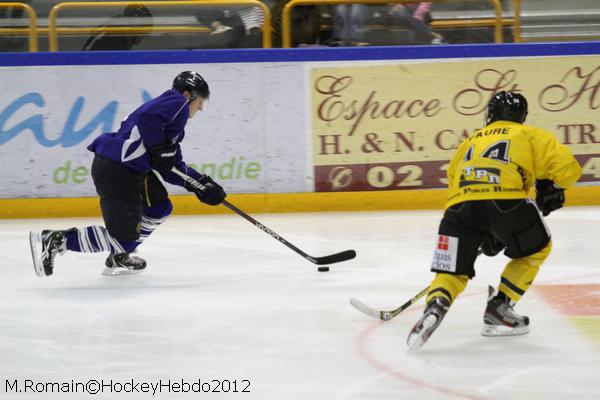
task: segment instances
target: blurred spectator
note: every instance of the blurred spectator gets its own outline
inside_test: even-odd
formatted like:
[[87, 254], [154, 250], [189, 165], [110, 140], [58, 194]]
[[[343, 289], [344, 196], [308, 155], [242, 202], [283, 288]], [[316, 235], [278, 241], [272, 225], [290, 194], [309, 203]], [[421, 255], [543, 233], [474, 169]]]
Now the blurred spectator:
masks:
[[[0, 41], [0, 51], [28, 51], [28, 39], [27, 35], [23, 36], [22, 35], [16, 36], [4, 35]], [[22, 8], [11, 7], [0, 8], [0, 19], [18, 19], [23, 21], [21, 26], [28, 27], [29, 25], [28, 16]], [[20, 0], [19, 3], [31, 4], [31, 0]]]
[[210, 37], [205, 48], [232, 48], [237, 40], [239, 33], [239, 27], [242, 23], [238, 15], [228, 9], [224, 9], [221, 7], [214, 8], [208, 7], [203, 7], [200, 11], [196, 12], [195, 18], [200, 24], [211, 28]]
[[[482, 43], [491, 43], [495, 42], [495, 35], [493, 27], [474, 27], [470, 28], [462, 28], [449, 30], [445, 30], [445, 36], [449, 42], [459, 44]], [[492, 3], [488, 0], [481, 0], [477, 1], [473, 0], [468, 2], [459, 2], [444, 4], [445, 8], [452, 6], [451, 10], [457, 14], [466, 14], [476, 12], [482, 14], [489, 13], [489, 15], [494, 15], [494, 8]], [[504, 41], [509, 42], [513, 41], [513, 29], [509, 27], [504, 27]], [[505, 11], [513, 9], [510, 6], [511, 2], [507, 0], [501, 0], [501, 9]], [[553, 26], [556, 21], [551, 23]], [[571, 2], [574, 4], [579, 2]], [[540, 0], [538, 3], [542, 3]]]
[[[320, 27], [324, 19], [323, 16], [324, 13], [322, 9], [325, 6], [311, 5], [294, 7], [291, 16], [291, 31], [292, 47], [311, 45], [317, 45], [322, 42], [320, 31]], [[271, 10], [273, 25], [273, 47], [282, 47], [282, 13], [284, 6], [291, 0], [276, 0]]]
[[369, 44], [364, 42], [365, 4], [341, 4], [333, 7], [334, 15], [334, 27], [333, 40], [331, 43], [332, 46], [363, 46]]
[[410, 44], [443, 44], [447, 42], [441, 35], [433, 31], [430, 25], [432, 21], [431, 13], [430, 11], [432, 2], [421, 2], [417, 3], [392, 4], [388, 10], [388, 14], [392, 19], [392, 24], [402, 26], [408, 28], [411, 32]]
[[[151, 12], [142, 4], [131, 4], [124, 9], [123, 13], [110, 18], [106, 24], [95, 29], [85, 43], [82, 50], [86, 51], [107, 50], [131, 50], [135, 45], [139, 45], [147, 35], [151, 32], [153, 25], [153, 20]], [[110, 33], [106, 28], [116, 26], [133, 26], [138, 27], [143, 27], [147, 29], [126, 35], [122, 34], [116, 35]], [[131, 19], [129, 18], [139, 19], [139, 23], [132, 24], [124, 19]]]
[[[224, 48], [249, 48], [262, 47], [262, 28], [264, 21], [264, 15], [262, 10], [258, 7], [247, 7], [235, 12], [228, 10], [218, 11], [217, 15], [212, 13], [213, 20], [209, 22], [209, 26], [214, 30], [211, 33], [211, 47]], [[198, 15], [199, 22], [206, 21], [207, 13], [203, 13], [203, 15]]]

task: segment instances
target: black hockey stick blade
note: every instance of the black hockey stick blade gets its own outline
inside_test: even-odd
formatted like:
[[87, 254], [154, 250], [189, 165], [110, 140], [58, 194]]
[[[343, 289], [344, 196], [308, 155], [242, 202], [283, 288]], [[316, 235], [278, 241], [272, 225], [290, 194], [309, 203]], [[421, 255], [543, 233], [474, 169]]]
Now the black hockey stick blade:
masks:
[[342, 262], [352, 259], [356, 257], [356, 252], [353, 250], [348, 250], [322, 257], [313, 257], [289, 242], [283, 237], [241, 210], [226, 200], [223, 200], [222, 204], [248, 221], [270, 236], [294, 251], [306, 259], [317, 265], [324, 265]]
[[338, 253], [326, 256], [320, 257], [307, 257], [310, 261], [318, 265], [324, 265], [337, 263], [345, 261], [350, 260], [356, 257], [356, 250], [347, 250]]

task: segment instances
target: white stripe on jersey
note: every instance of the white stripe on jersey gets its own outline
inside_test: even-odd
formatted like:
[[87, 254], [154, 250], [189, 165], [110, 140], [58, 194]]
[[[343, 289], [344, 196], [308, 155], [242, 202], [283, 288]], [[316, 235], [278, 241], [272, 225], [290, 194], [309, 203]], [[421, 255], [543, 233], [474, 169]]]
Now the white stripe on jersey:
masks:
[[[141, 136], [137, 127], [138, 126], [134, 126], [131, 132], [130, 138], [126, 140], [123, 144], [121, 154], [121, 162], [127, 162], [133, 160], [141, 156], [147, 152], [146, 148], [141, 139]], [[127, 153], [130, 147], [135, 146], [133, 145], [137, 145], [137, 147], [130, 155], [126, 156]]]
[[188, 99], [180, 108], [175, 114], [172, 118], [171, 121], [172, 122], [179, 114], [184, 108], [184, 107], [188, 105], [189, 101]]

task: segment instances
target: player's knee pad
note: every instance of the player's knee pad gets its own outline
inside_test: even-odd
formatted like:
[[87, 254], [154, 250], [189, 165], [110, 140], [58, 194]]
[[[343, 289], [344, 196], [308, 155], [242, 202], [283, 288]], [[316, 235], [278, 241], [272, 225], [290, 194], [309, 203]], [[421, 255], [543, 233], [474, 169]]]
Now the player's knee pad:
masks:
[[522, 258], [528, 263], [532, 266], [537, 267], [541, 266], [541, 265], [549, 255], [551, 251], [552, 247], [552, 242], [550, 239], [547, 244], [544, 248], [537, 252], [529, 256]]
[[101, 200], [100, 203], [103, 216], [107, 231], [115, 239], [123, 241], [134, 241], [138, 239], [141, 231], [142, 205], [139, 203], [124, 203], [117, 201]]
[[531, 255], [524, 257], [511, 260], [507, 265], [504, 270], [501, 277], [501, 281], [499, 289], [509, 297], [512, 301], [518, 301], [523, 294], [528, 290], [538, 273], [541, 265], [550, 253], [553, 244], [550, 242], [543, 249]]
[[426, 302], [428, 303], [434, 297], [442, 296], [449, 300], [450, 304], [455, 300], [460, 293], [464, 290], [467, 285], [469, 278], [467, 275], [458, 275], [443, 273], [437, 273], [434, 279], [430, 285], [430, 288], [428, 293]]
[[172, 203], [168, 197], [161, 202], [151, 206], [144, 206], [143, 211], [143, 215], [150, 218], [163, 221], [165, 219], [172, 213], [173, 207]]

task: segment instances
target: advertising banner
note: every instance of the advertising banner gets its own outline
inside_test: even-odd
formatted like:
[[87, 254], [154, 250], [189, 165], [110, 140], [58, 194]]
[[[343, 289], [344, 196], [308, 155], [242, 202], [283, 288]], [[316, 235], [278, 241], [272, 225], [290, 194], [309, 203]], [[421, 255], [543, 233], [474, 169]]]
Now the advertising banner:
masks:
[[[221, 183], [229, 193], [258, 193], [299, 192], [312, 190], [309, 159], [310, 136], [306, 134], [306, 117], [301, 111], [307, 102], [297, 95], [305, 93], [305, 80], [290, 79], [301, 69], [298, 63], [288, 65], [261, 63], [247, 63], [242, 65], [235, 64], [30, 66], [0, 68], [0, 78], [3, 83], [3, 95], [0, 99], [0, 198], [55, 197], [90, 197], [96, 195], [90, 173], [93, 153], [85, 149], [97, 135], [118, 130], [121, 120], [144, 102], [171, 88], [174, 77], [181, 71], [197, 70], [210, 84], [211, 97], [203, 112], [199, 112], [188, 124], [182, 147], [184, 160], [200, 171], [208, 174]], [[286, 106], [292, 95], [298, 98], [296, 109]], [[183, 189], [169, 185], [171, 193], [186, 193]]]
[[311, 112], [315, 190], [320, 192], [343, 191], [422, 189], [447, 187], [446, 170], [449, 161], [461, 140], [483, 126], [486, 105], [495, 92], [502, 90], [516, 90], [525, 95], [529, 103], [529, 115], [526, 123], [554, 132], [559, 140], [570, 147], [583, 167], [582, 184], [600, 184], [600, 56], [580, 56], [513, 59], [464, 60], [423, 63], [419, 62], [377, 65], [320, 67], [311, 70]]
[[[245, 52], [175, 52], [167, 54], [200, 62], [164, 64], [163, 55], [143, 52], [126, 54], [126, 61], [151, 60], [144, 64], [97, 65], [104, 56], [90, 60], [88, 55], [39, 55], [40, 65], [7, 65], [0, 68], [4, 91], [0, 101], [0, 198], [92, 197], [96, 195], [89, 171], [93, 155], [86, 148], [97, 135], [118, 130], [120, 122], [139, 105], [170, 88], [174, 77], [183, 70], [197, 70], [209, 83], [212, 95], [205, 110], [189, 121], [182, 147], [185, 161], [220, 182], [229, 193], [285, 193], [422, 189], [446, 188], [446, 167], [455, 149], [464, 138], [483, 126], [485, 107], [492, 95], [499, 90], [520, 90], [527, 98], [531, 107], [527, 123], [552, 131], [562, 143], [570, 147], [584, 168], [580, 185], [597, 185], [600, 181], [600, 55], [591, 55], [484, 58], [491, 51], [486, 47], [456, 47], [441, 52], [444, 58], [427, 59], [435, 49], [422, 48], [423, 56], [402, 60], [402, 49], [368, 49], [327, 52], [315, 49]], [[496, 51], [558, 51], [553, 44], [536, 46], [492, 47]], [[572, 49], [558, 46], [563, 53], [588, 49], [590, 45]], [[184, 189], [168, 186], [171, 193], [185, 193]], [[339, 57], [361, 57], [353, 61]], [[233, 57], [231, 62], [218, 57]], [[475, 51], [482, 53], [467, 59]]]

